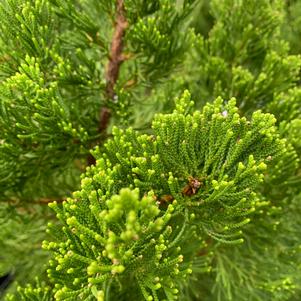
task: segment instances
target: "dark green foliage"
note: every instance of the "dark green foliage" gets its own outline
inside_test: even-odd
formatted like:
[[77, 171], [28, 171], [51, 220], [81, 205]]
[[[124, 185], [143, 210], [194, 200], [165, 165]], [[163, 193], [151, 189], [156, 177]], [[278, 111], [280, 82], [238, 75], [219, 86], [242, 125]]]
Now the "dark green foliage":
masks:
[[[0, 228], [1, 246], [0, 269], [0, 276], [10, 273], [12, 278], [22, 284], [33, 281], [37, 275], [45, 277], [45, 265], [49, 259], [49, 253], [41, 251], [41, 241], [45, 237], [45, 233], [47, 222], [52, 215], [49, 209], [47, 208], [36, 205], [32, 205], [21, 208], [14, 206], [1, 203], [0, 208]], [[8, 288], [12, 292], [16, 287], [16, 281], [15, 283]], [[29, 258], [33, 258], [33, 260], [29, 260]], [[2, 293], [0, 290], [0, 298]]]
[[[300, 214], [300, 195], [298, 195], [291, 201], [285, 199], [279, 207], [272, 206], [267, 212], [263, 211], [258, 211], [252, 222], [244, 227], [244, 234], [245, 243], [234, 248], [230, 246], [222, 245], [217, 246], [212, 252], [215, 254], [215, 263], [209, 278], [207, 274], [200, 275], [196, 282], [190, 281], [190, 287], [197, 297], [197, 300], [255, 300], [286, 300], [295, 301], [299, 300], [301, 291], [300, 282], [301, 277], [300, 268], [300, 223], [300, 219], [295, 220], [295, 214]], [[208, 285], [213, 287], [212, 292], [205, 294]]]
[[[138, 73], [131, 75], [135, 78], [140, 77], [146, 81], [145, 84], [152, 86], [157, 83], [159, 78], [165, 78], [184, 58], [186, 47], [190, 44], [188, 39], [192, 37], [192, 33], [188, 31], [188, 26], [182, 28], [185, 19], [189, 14], [193, 7], [189, 7], [188, 1], [184, 1], [183, 7], [187, 6], [190, 9], [182, 9], [175, 4], [174, 1], [164, 0], [166, 1], [158, 1], [157, 7], [152, 9], [152, 13], [143, 11], [146, 5], [142, 2], [140, 7], [129, 7], [130, 22], [134, 23], [134, 26], [130, 28], [127, 38], [129, 41], [129, 51], [138, 58], [135, 61], [135, 71]], [[139, 16], [146, 14], [146, 17], [139, 19], [135, 16], [131, 16], [132, 9]]]
[[283, 22], [282, 29], [282, 35], [285, 40], [289, 41], [290, 47], [290, 51], [295, 54], [300, 54], [300, 46], [301, 26], [300, 28], [301, 20], [301, 14], [300, 16], [301, 8], [301, 2], [297, 0], [288, 0], [286, 1], [285, 2], [285, 22]]
[[280, 1], [273, 1], [272, 5], [269, 1], [230, 1], [212, 1], [211, 10], [215, 23], [207, 38], [196, 36], [192, 59], [194, 68], [189, 72], [188, 83], [195, 99], [203, 103], [209, 98], [213, 99], [220, 95], [225, 98], [236, 97], [239, 101], [239, 107], [247, 113], [257, 108], [265, 108], [274, 98], [278, 98], [281, 93], [295, 86], [297, 81], [301, 62], [299, 56], [288, 56], [288, 45], [281, 39], [279, 28], [282, 18]]

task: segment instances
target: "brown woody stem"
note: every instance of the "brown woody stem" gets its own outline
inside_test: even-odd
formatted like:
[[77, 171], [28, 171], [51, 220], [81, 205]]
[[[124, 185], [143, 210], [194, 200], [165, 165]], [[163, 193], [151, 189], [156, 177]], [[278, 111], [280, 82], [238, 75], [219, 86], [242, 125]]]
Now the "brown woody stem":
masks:
[[[110, 51], [109, 60], [106, 70], [106, 95], [108, 100], [114, 101], [115, 93], [115, 86], [118, 79], [121, 64], [125, 61], [125, 57], [122, 52], [123, 50], [123, 40], [128, 23], [125, 16], [124, 0], [116, 0], [116, 16], [115, 29], [112, 40], [111, 45]], [[105, 106], [101, 109], [100, 116], [99, 132], [104, 132], [108, 125], [111, 115], [110, 109]]]
[[116, 0], [116, 16], [115, 29], [112, 40], [111, 45], [109, 60], [107, 67], [106, 74], [106, 93], [108, 98], [112, 100], [114, 99], [115, 93], [114, 88], [116, 84], [119, 74], [120, 67], [126, 57], [122, 54], [123, 48], [123, 40], [128, 23], [125, 16], [124, 0]]
[[[112, 39], [109, 57], [109, 61], [106, 70], [106, 86], [105, 90], [108, 101], [115, 101], [115, 86], [118, 79], [120, 67], [126, 58], [122, 53], [123, 49], [123, 40], [128, 23], [125, 16], [124, 0], [116, 0], [116, 15], [115, 28], [114, 33]], [[111, 111], [109, 107], [103, 106], [100, 111], [98, 132], [103, 133], [105, 132], [109, 124], [111, 116]], [[95, 159], [92, 155], [88, 155], [88, 165], [92, 165], [96, 164]]]

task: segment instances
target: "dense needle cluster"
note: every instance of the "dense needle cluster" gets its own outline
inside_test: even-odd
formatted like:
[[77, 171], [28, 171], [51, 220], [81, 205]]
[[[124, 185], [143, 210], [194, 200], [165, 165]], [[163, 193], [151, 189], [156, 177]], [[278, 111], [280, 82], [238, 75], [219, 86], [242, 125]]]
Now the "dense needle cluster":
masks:
[[[92, 294], [100, 300], [114, 298], [119, 284], [123, 292], [122, 300], [127, 300], [127, 290], [139, 292], [147, 300], [176, 300], [179, 290], [180, 281], [193, 271], [190, 267], [194, 258], [201, 249], [202, 242], [210, 237], [216, 242], [230, 244], [243, 243], [241, 228], [252, 220], [248, 217], [262, 205], [256, 193], [257, 185], [263, 181], [268, 162], [277, 160], [286, 150], [284, 141], [279, 138], [274, 126], [275, 119], [272, 115], [255, 112], [251, 120], [239, 116], [234, 98], [224, 103], [221, 97], [201, 111], [188, 112], [193, 105], [187, 90], [176, 103], [176, 108], [172, 114], [158, 115], [154, 118], [152, 135], [141, 135], [129, 128], [125, 131], [113, 128], [113, 137], [105, 145], [106, 150], [102, 155], [97, 148], [93, 153], [96, 158], [96, 165], [89, 167], [81, 183], [81, 190], [74, 193], [74, 198], [65, 200], [62, 205], [55, 203], [50, 204], [62, 224], [58, 226], [50, 224], [48, 231], [56, 237], [56, 241], [43, 243], [44, 248], [54, 252], [47, 275], [55, 284], [55, 299], [60, 300], [78, 299], [90, 300]], [[185, 248], [189, 244], [189, 251]]]

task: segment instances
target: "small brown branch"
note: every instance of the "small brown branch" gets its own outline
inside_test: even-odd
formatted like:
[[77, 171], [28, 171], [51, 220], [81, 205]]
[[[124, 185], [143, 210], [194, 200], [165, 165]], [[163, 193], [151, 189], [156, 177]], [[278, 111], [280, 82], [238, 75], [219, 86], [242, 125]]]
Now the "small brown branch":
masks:
[[202, 249], [200, 249], [197, 255], [198, 256], [203, 256], [207, 255], [209, 251], [208, 248], [212, 243], [213, 242], [211, 237], [210, 237], [205, 240], [206, 246]]
[[18, 212], [18, 214], [34, 214], [38, 213], [36, 205], [42, 206], [46, 206], [46, 208], [49, 203], [51, 203], [55, 201], [58, 203], [62, 203], [65, 199], [41, 198], [42, 199], [32, 200], [25, 200], [9, 199], [4, 202], [15, 208], [16, 212]]
[[122, 53], [123, 49], [123, 40], [128, 23], [125, 16], [124, 0], [116, 0], [116, 13], [115, 32], [114, 32], [111, 45], [109, 61], [107, 66], [106, 75], [106, 79], [107, 83], [106, 88], [106, 93], [109, 99], [113, 100], [115, 95], [114, 89], [118, 78], [119, 74], [120, 67], [126, 58]]
[[[128, 23], [125, 16], [124, 0], [116, 0], [116, 13], [115, 28], [114, 33], [112, 39], [109, 57], [109, 61], [106, 70], [106, 87], [105, 89], [107, 100], [114, 102], [115, 100], [115, 86], [119, 76], [120, 66], [129, 57], [122, 53], [123, 49], [123, 40]], [[111, 116], [111, 111], [109, 107], [105, 106], [100, 109], [98, 132], [103, 134], [106, 130], [109, 124]], [[95, 158], [91, 155], [89, 155], [87, 161], [88, 159], [88, 166], [96, 164]]]
[[66, 200], [64, 199], [54, 199], [43, 198], [39, 199], [33, 202], [35, 204], [48, 205], [48, 204], [53, 202], [56, 201], [58, 203], [62, 203], [62, 202]]
[[111, 113], [110, 109], [106, 107], [102, 107], [100, 113], [100, 121], [99, 123], [98, 132], [101, 133], [105, 131], [109, 124], [110, 119], [111, 115]]
[[23, 204], [28, 205], [30, 204], [31, 205], [41, 204], [46, 205], [50, 203], [55, 201], [58, 203], [62, 203], [66, 198], [59, 199], [51, 198], [39, 198], [41, 199], [25, 200], [21, 200], [23, 201], [16, 199], [9, 199], [5, 201], [8, 204], [17, 207], [21, 206], [21, 208]]

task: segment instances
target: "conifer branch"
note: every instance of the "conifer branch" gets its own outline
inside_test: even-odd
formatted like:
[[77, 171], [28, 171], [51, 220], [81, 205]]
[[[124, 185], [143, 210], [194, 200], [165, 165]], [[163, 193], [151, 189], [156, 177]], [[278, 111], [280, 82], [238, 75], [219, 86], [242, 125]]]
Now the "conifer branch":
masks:
[[106, 93], [109, 99], [113, 99], [115, 94], [114, 89], [116, 83], [118, 78], [119, 74], [120, 67], [123, 62], [125, 58], [122, 53], [123, 49], [123, 40], [128, 23], [125, 16], [124, 0], [116, 0], [116, 18], [115, 29], [112, 40], [109, 61], [106, 73], [106, 79], [107, 83], [106, 88]]
[[[123, 49], [123, 38], [125, 34], [125, 31], [128, 25], [125, 15], [124, 0], [116, 0], [116, 13], [115, 30], [113, 35], [109, 57], [109, 61], [106, 70], [106, 95], [108, 100], [114, 101], [115, 93], [115, 86], [118, 79], [120, 67], [126, 58], [122, 53]], [[110, 120], [111, 114], [111, 110], [107, 106], [103, 106], [100, 111], [100, 120], [98, 130], [99, 133], [103, 133], [108, 126]], [[88, 161], [88, 165], [95, 165], [95, 159], [89, 154]]]
[[27, 207], [22, 205], [23, 203], [27, 204], [38, 205], [47, 205], [54, 202], [59, 203], [61, 203], [67, 199], [65, 198], [56, 199], [54, 198], [39, 198], [41, 199], [33, 200], [25, 200], [25, 202], [15, 199], [8, 199], [5, 203], [11, 206], [14, 206], [18, 211], [23, 212], [29, 211], [34, 212], [34, 210], [32, 210], [32, 207]]
[[[108, 100], [114, 100], [115, 92], [115, 86], [118, 79], [120, 67], [126, 57], [122, 54], [123, 48], [123, 39], [128, 23], [125, 16], [124, 1], [122, 0], [116, 0], [116, 16], [115, 29], [112, 40], [110, 53], [109, 60], [106, 71], [106, 93]], [[99, 132], [103, 132], [107, 127], [110, 119], [111, 113], [109, 108], [105, 106], [101, 109], [100, 116]]]
[[65, 200], [64, 198], [60, 199], [44, 198], [42, 198], [37, 200], [33, 203], [43, 205], [48, 205], [50, 203], [54, 202], [61, 203]]

